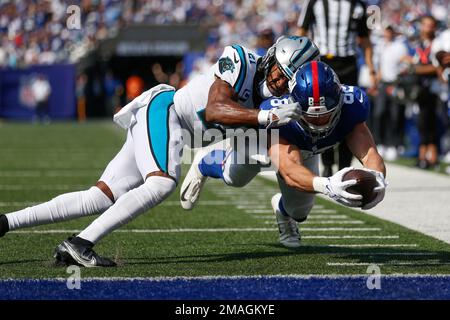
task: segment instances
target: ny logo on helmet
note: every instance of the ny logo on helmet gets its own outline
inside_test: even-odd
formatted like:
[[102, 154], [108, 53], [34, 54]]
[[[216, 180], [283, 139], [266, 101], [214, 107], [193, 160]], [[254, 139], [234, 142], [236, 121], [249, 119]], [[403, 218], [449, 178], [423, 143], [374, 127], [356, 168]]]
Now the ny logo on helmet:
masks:
[[323, 96], [322, 95], [319, 99], [318, 104], [315, 100], [314, 97], [308, 97], [308, 104], [310, 107], [314, 106], [318, 106], [323, 107], [321, 106], [326, 106], [325, 103], [325, 97]]
[[231, 59], [228, 57], [224, 57], [219, 60], [219, 70], [221, 74], [229, 70], [233, 73], [235, 66]]

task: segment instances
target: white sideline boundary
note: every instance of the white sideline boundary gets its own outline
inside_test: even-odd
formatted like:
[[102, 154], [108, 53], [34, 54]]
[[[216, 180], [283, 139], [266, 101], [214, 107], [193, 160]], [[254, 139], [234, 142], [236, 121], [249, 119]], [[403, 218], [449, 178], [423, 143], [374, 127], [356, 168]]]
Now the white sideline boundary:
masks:
[[[188, 281], [193, 280], [230, 280], [253, 279], [268, 279], [272, 278], [277, 279], [281, 278], [290, 279], [330, 279], [367, 278], [370, 274], [354, 274], [350, 275], [334, 274], [327, 275], [315, 274], [310, 274], [306, 275], [300, 274], [281, 274], [277, 275], [258, 275], [250, 276], [236, 275], [230, 276], [218, 275], [198, 276], [152, 277], [90, 277], [82, 278], [82, 281], [106, 281], [104, 282], [113, 281], [171, 281], [184, 280]], [[399, 273], [395, 273], [391, 274], [383, 274], [382, 278], [435, 278], [437, 279], [450, 277], [450, 274], [439, 274], [433, 275], [406, 273], [407, 274]], [[4, 282], [37, 281], [35, 282], [44, 281], [60, 281], [64, 283], [67, 283], [67, 278], [62, 278], [58, 277], [56, 278], [22, 279], [9, 278], [5, 279], [0, 279], [0, 283]]]
[[[443, 175], [418, 169], [403, 166], [390, 163], [386, 163], [388, 185], [385, 198], [381, 203], [371, 210], [365, 211], [359, 210], [364, 214], [368, 214], [381, 219], [398, 224], [409, 229], [419, 232], [450, 244], [450, 177]], [[273, 181], [276, 181], [275, 173], [264, 172], [260, 177]], [[354, 168], [361, 167], [361, 164], [354, 162]], [[328, 198], [322, 197], [327, 200]]]

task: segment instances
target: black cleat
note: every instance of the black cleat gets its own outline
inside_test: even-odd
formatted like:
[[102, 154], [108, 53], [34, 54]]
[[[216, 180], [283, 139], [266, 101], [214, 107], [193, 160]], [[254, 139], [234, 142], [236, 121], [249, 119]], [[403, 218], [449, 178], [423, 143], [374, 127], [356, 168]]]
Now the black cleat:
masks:
[[93, 244], [88, 241], [82, 239], [77, 237], [70, 237], [57, 246], [54, 252], [54, 256], [57, 264], [73, 265], [77, 265], [87, 267], [113, 267], [117, 265], [113, 260], [99, 256], [93, 249]]
[[7, 219], [5, 215], [1, 214], [0, 217], [0, 237], [3, 237], [9, 230], [9, 224]]

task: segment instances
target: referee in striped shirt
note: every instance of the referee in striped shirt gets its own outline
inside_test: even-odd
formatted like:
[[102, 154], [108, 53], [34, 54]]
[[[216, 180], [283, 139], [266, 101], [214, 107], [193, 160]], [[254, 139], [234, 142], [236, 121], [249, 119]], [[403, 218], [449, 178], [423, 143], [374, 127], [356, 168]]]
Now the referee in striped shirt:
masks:
[[[367, 24], [366, 5], [360, 0], [305, 0], [303, 4], [298, 23], [297, 35], [306, 36], [310, 31], [314, 41], [321, 51], [321, 60], [331, 66], [336, 72], [341, 82], [348, 85], [358, 85], [357, 52], [358, 44], [363, 49], [366, 63], [370, 73], [372, 88], [368, 89], [373, 92], [376, 88], [376, 73], [373, 65], [372, 56], [372, 46], [369, 37], [369, 30]], [[352, 158], [352, 155], [345, 143], [341, 143], [339, 147], [339, 169], [350, 166]], [[332, 166], [334, 162], [334, 149], [326, 152], [322, 155], [322, 159], [324, 167], [323, 176], [329, 176], [333, 175]]]

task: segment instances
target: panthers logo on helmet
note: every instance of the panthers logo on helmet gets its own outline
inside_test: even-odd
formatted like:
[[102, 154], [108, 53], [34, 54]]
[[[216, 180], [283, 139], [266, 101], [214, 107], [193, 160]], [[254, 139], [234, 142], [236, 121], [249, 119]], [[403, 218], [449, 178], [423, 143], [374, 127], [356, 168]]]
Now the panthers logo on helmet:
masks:
[[219, 60], [219, 70], [221, 73], [222, 74], [227, 71], [230, 70], [232, 74], [234, 72], [235, 66], [231, 59], [228, 57], [224, 57]]

